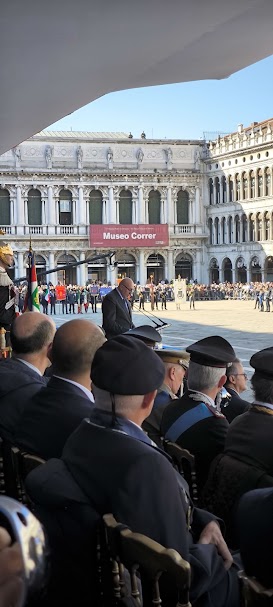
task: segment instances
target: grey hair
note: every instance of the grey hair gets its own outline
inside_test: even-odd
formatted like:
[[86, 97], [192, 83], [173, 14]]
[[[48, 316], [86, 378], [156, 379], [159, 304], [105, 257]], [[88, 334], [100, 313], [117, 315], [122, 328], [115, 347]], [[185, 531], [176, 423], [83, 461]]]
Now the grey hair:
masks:
[[190, 361], [188, 373], [188, 388], [192, 390], [200, 391], [201, 392], [206, 389], [210, 389], [215, 388], [218, 384], [221, 378], [225, 375], [226, 371], [225, 368], [211, 367], [200, 365], [194, 362]]
[[[115, 395], [115, 410], [117, 415], [125, 416], [131, 413], [136, 411], [141, 405], [143, 401], [144, 397], [143, 395]], [[97, 387], [92, 383], [92, 390], [94, 394], [96, 408], [111, 412], [112, 410], [112, 402], [110, 393]]]
[[236, 358], [235, 358], [230, 367], [228, 367], [226, 372], [227, 378], [227, 382], [228, 384], [229, 377], [232, 375], [236, 375], [237, 369], [237, 365], [242, 363], [241, 362], [240, 359]]
[[273, 404], [273, 380], [268, 379], [261, 377], [256, 371], [251, 378], [251, 383], [254, 394], [255, 400], [266, 403]]

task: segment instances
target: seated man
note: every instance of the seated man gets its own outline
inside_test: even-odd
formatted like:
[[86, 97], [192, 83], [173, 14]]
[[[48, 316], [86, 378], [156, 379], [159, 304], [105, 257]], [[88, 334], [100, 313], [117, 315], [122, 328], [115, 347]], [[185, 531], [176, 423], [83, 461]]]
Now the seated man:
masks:
[[39, 314], [31, 312], [27, 312], [15, 319], [11, 327], [10, 339], [13, 351], [12, 358], [0, 361], [0, 437], [13, 442], [15, 428], [26, 404], [32, 396], [46, 386], [47, 380], [43, 376], [47, 367], [51, 364], [49, 358], [56, 327], [51, 319]]
[[230, 423], [239, 415], [250, 409], [250, 403], [244, 400], [239, 395], [247, 389], [247, 375], [245, 374], [243, 366], [238, 357], [226, 371], [227, 380], [224, 386], [231, 397], [231, 398], [221, 402], [221, 411], [225, 416], [229, 423]]
[[[51, 460], [30, 474], [27, 481], [28, 493], [38, 508], [43, 508], [48, 516], [52, 511], [55, 517], [60, 504], [66, 504], [66, 513], [70, 510], [74, 498], [73, 519], [77, 520], [76, 511], [80, 512], [80, 490], [90, 507], [101, 515], [112, 512], [118, 521], [130, 527], [133, 531], [146, 534], [166, 547], [175, 549], [191, 564], [192, 572], [191, 599], [193, 603], [201, 596], [202, 607], [239, 607], [237, 574], [232, 557], [221, 534], [217, 520], [207, 512], [191, 507], [184, 479], [176, 473], [165, 453], [153, 446], [141, 427], [144, 420], [151, 412], [156, 391], [162, 384], [165, 374], [164, 365], [155, 352], [139, 341], [123, 335], [108, 341], [96, 352], [91, 372], [96, 405], [89, 420], [84, 420], [66, 443], [61, 460]], [[66, 535], [73, 532], [74, 524], [67, 527]], [[91, 532], [87, 528], [86, 537]]]
[[163, 349], [161, 350], [156, 350], [156, 352], [163, 362], [165, 369], [165, 375], [164, 380], [156, 395], [152, 411], [148, 418], [143, 422], [143, 428], [154, 442], [159, 446], [161, 445], [161, 424], [163, 413], [167, 405], [173, 400], [177, 399], [176, 395], [183, 385], [183, 380], [189, 365], [190, 356], [187, 352], [180, 350]]
[[215, 405], [215, 399], [226, 381], [226, 368], [235, 358], [235, 352], [229, 343], [221, 337], [213, 336], [201, 340], [185, 349], [191, 356], [188, 373], [188, 391], [179, 399], [174, 401], [166, 407], [163, 415], [161, 427], [164, 437], [169, 440], [190, 451], [195, 457], [198, 490], [200, 495], [207, 478], [211, 462], [217, 454], [223, 451], [227, 432], [229, 425], [224, 415], [219, 412]]
[[52, 376], [47, 386], [32, 398], [26, 406], [15, 430], [14, 443], [22, 449], [34, 453], [44, 459], [61, 456], [64, 444], [70, 435], [85, 417], [89, 418], [94, 405], [94, 401], [91, 392], [90, 369], [95, 352], [105, 341], [104, 335], [99, 327], [87, 320], [80, 320], [76, 319], [63, 324], [57, 331], [53, 342], [51, 354], [52, 366]]

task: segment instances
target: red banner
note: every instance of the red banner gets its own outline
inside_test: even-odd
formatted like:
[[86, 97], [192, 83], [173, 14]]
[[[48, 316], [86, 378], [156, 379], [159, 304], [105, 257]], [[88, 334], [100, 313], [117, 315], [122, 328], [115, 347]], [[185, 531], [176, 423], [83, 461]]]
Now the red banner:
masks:
[[155, 248], [169, 245], [169, 237], [168, 224], [139, 224], [121, 225], [108, 224], [104, 225], [94, 225], [90, 226], [90, 247], [95, 248], [105, 248], [109, 249], [124, 248], [138, 248], [142, 247]]

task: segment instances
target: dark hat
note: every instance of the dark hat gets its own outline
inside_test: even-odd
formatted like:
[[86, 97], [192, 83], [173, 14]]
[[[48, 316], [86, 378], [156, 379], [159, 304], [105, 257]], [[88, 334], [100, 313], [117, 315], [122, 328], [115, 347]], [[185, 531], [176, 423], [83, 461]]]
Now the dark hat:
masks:
[[155, 328], [149, 325], [141, 325], [143, 326], [136, 327], [132, 329], [123, 334], [126, 335], [131, 336], [137, 338], [150, 345], [154, 345], [156, 343], [161, 343], [162, 339], [161, 335], [158, 332]]
[[198, 341], [185, 349], [191, 356], [190, 360], [200, 365], [221, 368], [225, 368], [230, 365], [236, 359], [236, 355], [232, 347], [228, 341], [219, 336], [212, 336], [205, 338]]
[[133, 339], [127, 335], [119, 335], [106, 342], [96, 351], [91, 369], [91, 378], [95, 386], [110, 393], [124, 395], [144, 395], [158, 388], [162, 385], [165, 375], [165, 369], [164, 365], [155, 352], [139, 339]]
[[253, 355], [250, 360], [250, 365], [254, 368], [256, 373], [260, 375], [261, 377], [269, 380], [273, 380], [273, 347], [269, 347], [258, 352]]
[[190, 356], [186, 351], [182, 350], [174, 350], [165, 348], [161, 350], [156, 350], [156, 352], [163, 362], [170, 363], [178, 364], [182, 366], [184, 369], [188, 369], [189, 366]]

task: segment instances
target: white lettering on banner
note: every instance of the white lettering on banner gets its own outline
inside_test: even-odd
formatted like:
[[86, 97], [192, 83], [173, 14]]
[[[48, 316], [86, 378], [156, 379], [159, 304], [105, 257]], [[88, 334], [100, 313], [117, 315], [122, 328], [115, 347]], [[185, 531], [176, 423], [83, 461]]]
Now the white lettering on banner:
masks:
[[[113, 234], [109, 232], [104, 232], [103, 235], [103, 239], [106, 240], [112, 239], [117, 240], [129, 239], [129, 234], [125, 233], [126, 234], [120, 233]], [[156, 234], [150, 234], [152, 233], [144, 234], [138, 234], [134, 231], [131, 235], [132, 239], [139, 239], [144, 240], [151, 239], [151, 240], [156, 238]]]

